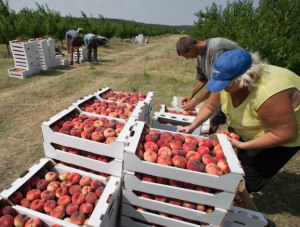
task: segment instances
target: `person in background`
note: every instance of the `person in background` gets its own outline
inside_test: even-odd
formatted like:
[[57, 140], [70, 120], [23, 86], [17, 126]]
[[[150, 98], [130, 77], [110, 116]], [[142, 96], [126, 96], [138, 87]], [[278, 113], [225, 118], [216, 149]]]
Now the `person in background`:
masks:
[[97, 54], [97, 50], [100, 45], [104, 45], [108, 42], [107, 38], [101, 36], [97, 36], [91, 33], [89, 33], [84, 36], [84, 43], [87, 47], [87, 61], [90, 62], [92, 61], [91, 56], [93, 50], [93, 60], [96, 62], [98, 62]]
[[215, 62], [212, 77], [205, 88], [212, 93], [209, 98], [201, 108], [192, 124], [181, 129], [180, 132], [190, 133], [199, 125], [210, 117], [220, 104], [228, 119], [229, 124], [242, 139], [238, 140], [228, 138], [233, 147], [237, 149], [237, 154], [245, 173], [245, 179], [246, 187], [249, 192], [256, 192], [261, 190], [267, 183], [296, 153], [300, 148], [300, 77], [288, 69], [266, 64], [261, 62], [257, 54], [251, 54], [242, 50], [230, 50], [221, 55]]
[[[192, 110], [197, 105], [205, 100], [209, 97], [210, 93], [209, 91], [205, 89], [195, 98], [194, 98], [197, 93], [202, 89], [209, 80], [211, 76], [214, 60], [215, 62], [216, 58], [226, 51], [233, 49], [243, 49], [236, 43], [227, 39], [223, 38], [211, 38], [206, 40], [198, 41], [191, 37], [180, 37], [176, 44], [177, 54], [187, 59], [193, 59], [197, 58], [196, 71], [196, 79], [199, 81], [189, 95], [182, 100], [182, 106], [184, 110]], [[214, 115], [210, 118], [210, 134], [215, 133], [220, 125], [226, 123], [226, 117], [219, 108]]]
[[82, 46], [83, 42], [82, 36], [84, 32], [82, 28], [78, 28], [75, 32], [75, 30], [70, 30], [66, 33], [66, 37], [68, 54], [70, 54], [70, 65], [73, 65], [73, 55], [76, 48], [77, 54], [77, 63], [79, 64], [80, 55], [79, 54], [79, 48]]

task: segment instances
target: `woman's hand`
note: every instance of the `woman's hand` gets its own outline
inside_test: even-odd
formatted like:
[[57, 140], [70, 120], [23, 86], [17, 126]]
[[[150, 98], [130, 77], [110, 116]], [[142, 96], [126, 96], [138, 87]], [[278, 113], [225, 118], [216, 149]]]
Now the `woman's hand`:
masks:
[[187, 126], [186, 126], [178, 129], [177, 132], [189, 134], [193, 132], [194, 130], [191, 126], [191, 125]]
[[230, 137], [227, 137], [227, 138], [233, 147], [233, 148], [242, 149], [243, 149], [243, 146], [244, 142], [234, 139]]

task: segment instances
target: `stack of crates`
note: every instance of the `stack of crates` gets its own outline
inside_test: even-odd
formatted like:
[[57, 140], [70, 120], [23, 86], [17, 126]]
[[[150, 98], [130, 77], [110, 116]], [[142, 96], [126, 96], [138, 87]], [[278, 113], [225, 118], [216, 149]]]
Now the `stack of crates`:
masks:
[[10, 41], [10, 48], [11, 48], [15, 64], [14, 68], [8, 70], [8, 73], [10, 77], [19, 78], [23, 79], [27, 77], [29, 77], [40, 72], [41, 68], [41, 64], [39, 56], [39, 51], [38, 44], [34, 42], [30, 41], [24, 41], [12, 40], [14, 41]]
[[[87, 48], [84, 48], [80, 47], [79, 50], [79, 62], [83, 62], [87, 60]], [[73, 61], [76, 62], [77, 62], [78, 58], [76, 49], [73, 54]]]
[[[140, 142], [145, 135], [147, 128], [144, 122], [136, 122], [134, 126], [126, 147], [124, 155], [124, 184], [122, 204], [122, 215], [135, 220], [145, 221], [163, 226], [196, 226], [203, 225], [222, 226], [226, 215], [231, 208], [239, 184], [244, 174], [234, 151], [231, 145], [225, 135], [219, 134], [215, 140], [221, 146], [226, 160], [230, 169], [228, 173], [218, 176], [202, 172], [192, 171], [187, 169], [144, 161], [141, 157], [141, 151], [144, 144]], [[175, 134], [179, 134], [185, 138], [189, 135], [151, 128], [149, 129], [159, 131], [161, 135], [164, 132], [171, 134], [173, 139]], [[195, 207], [191, 209], [183, 206], [183, 202], [192, 206], [200, 204], [199, 211]], [[205, 137], [196, 136], [192, 136], [198, 139]]]

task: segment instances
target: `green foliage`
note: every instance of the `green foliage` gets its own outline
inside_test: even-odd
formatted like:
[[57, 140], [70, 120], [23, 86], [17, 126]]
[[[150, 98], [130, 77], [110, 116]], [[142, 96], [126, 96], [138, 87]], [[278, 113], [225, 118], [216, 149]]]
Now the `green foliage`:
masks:
[[224, 9], [220, 6], [214, 3], [210, 8], [206, 8], [206, 12], [200, 11], [195, 14], [198, 19], [193, 28], [188, 31], [188, 34], [198, 39], [205, 39], [213, 37], [224, 37], [232, 40], [238, 43], [247, 50], [259, 52], [262, 57], [272, 64], [288, 68], [300, 75], [300, 22], [299, 12], [300, 12], [300, 0], [261, 0], [259, 6], [255, 8], [252, 0], [238, 0], [233, 2], [228, 2]]

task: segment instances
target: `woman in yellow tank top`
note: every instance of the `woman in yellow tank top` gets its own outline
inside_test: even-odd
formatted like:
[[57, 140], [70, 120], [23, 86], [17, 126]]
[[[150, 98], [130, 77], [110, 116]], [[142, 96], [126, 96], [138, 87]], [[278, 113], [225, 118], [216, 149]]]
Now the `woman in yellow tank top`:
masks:
[[229, 124], [241, 137], [243, 141], [239, 141], [228, 138], [233, 146], [238, 149], [238, 155], [245, 173], [246, 186], [249, 192], [258, 191], [289, 161], [300, 148], [300, 79], [298, 75], [286, 69], [262, 63], [256, 54], [251, 54], [242, 50], [230, 50], [221, 55], [214, 63], [214, 69], [211, 80], [207, 84], [206, 89], [212, 92], [210, 97], [200, 110], [196, 118], [192, 124], [181, 129], [180, 132], [190, 133], [201, 124], [207, 120], [214, 112], [220, 103], [223, 111], [226, 114]]

